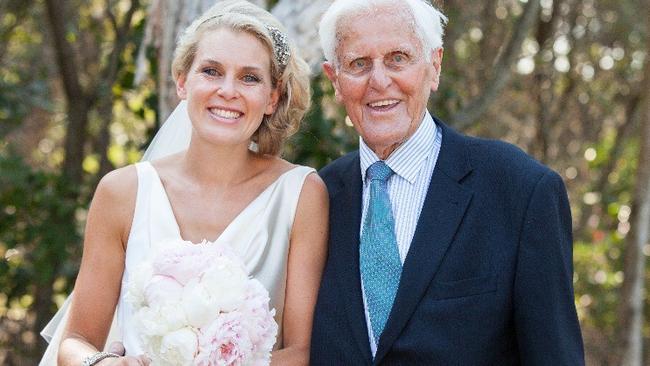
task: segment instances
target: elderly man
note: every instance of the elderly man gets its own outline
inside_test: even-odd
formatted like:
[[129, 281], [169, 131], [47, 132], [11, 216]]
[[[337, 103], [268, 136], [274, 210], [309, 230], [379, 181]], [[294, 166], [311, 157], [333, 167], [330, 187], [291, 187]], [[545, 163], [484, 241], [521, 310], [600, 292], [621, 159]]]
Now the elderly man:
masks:
[[429, 93], [437, 91], [443, 53], [441, 35], [445, 16], [423, 0], [336, 0], [320, 22], [321, 41], [327, 60], [323, 68], [360, 137], [360, 148], [325, 167], [321, 173], [331, 198], [329, 255], [320, 290], [312, 334], [311, 365], [584, 365], [582, 340], [575, 309], [572, 282], [572, 247], [570, 210], [562, 178], [515, 147], [505, 143], [467, 137], [457, 133], [429, 114], [426, 108]]

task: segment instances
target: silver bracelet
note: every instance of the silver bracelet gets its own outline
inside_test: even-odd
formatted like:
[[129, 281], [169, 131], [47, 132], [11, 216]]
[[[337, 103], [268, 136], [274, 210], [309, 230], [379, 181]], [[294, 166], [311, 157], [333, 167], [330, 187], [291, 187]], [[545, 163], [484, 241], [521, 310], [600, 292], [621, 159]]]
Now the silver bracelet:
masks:
[[119, 355], [114, 353], [106, 352], [98, 352], [90, 356], [88, 356], [83, 359], [82, 366], [92, 366], [96, 364], [102, 360], [109, 358], [122, 357]]

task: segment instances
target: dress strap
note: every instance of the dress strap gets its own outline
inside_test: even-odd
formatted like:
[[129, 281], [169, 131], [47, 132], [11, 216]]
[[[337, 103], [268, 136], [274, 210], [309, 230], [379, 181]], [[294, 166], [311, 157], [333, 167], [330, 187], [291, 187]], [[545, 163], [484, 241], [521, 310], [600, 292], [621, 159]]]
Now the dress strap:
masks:
[[176, 223], [172, 209], [158, 173], [149, 161], [144, 161], [135, 164], [138, 174], [138, 190], [135, 210], [131, 233], [143, 230], [148, 233], [147, 240], [140, 240], [132, 243], [130, 239], [126, 251], [133, 245], [144, 247], [140, 249], [148, 250], [153, 246], [163, 240], [172, 238], [176, 239], [180, 238], [180, 234], [179, 229]]
[[284, 202], [290, 209], [289, 216], [291, 225], [289, 229], [291, 230], [297, 209], [298, 203], [306, 177], [310, 174], [317, 172], [314, 168], [303, 166], [299, 166], [287, 173], [286, 180], [282, 186], [283, 194], [281, 195]]

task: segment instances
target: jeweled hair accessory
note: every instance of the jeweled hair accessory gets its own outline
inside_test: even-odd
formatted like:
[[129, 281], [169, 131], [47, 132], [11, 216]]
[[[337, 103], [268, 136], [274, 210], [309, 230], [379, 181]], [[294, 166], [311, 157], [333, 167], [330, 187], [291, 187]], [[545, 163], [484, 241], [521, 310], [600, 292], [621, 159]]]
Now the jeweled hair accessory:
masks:
[[287, 64], [291, 55], [287, 37], [282, 31], [277, 28], [270, 26], [266, 26], [273, 40], [274, 46], [274, 54], [277, 61], [282, 67], [286, 67]]

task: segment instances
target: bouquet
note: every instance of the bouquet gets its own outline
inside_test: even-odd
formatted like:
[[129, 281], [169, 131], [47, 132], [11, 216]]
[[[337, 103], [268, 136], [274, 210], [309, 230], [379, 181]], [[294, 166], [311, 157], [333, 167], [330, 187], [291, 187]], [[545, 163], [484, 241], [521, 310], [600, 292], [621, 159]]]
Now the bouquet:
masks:
[[269, 365], [270, 353], [275, 342], [278, 328], [273, 318], [275, 311], [269, 309], [269, 294], [259, 281], [248, 277], [243, 263], [228, 247], [208, 242], [197, 244], [179, 240], [160, 243], [160, 250], [153, 256], [153, 260], [139, 265], [129, 279], [126, 297], [134, 308], [134, 326], [141, 337], [141, 343], [145, 352], [156, 366], [173, 365], [195, 365], [199, 366], [226, 365]]

